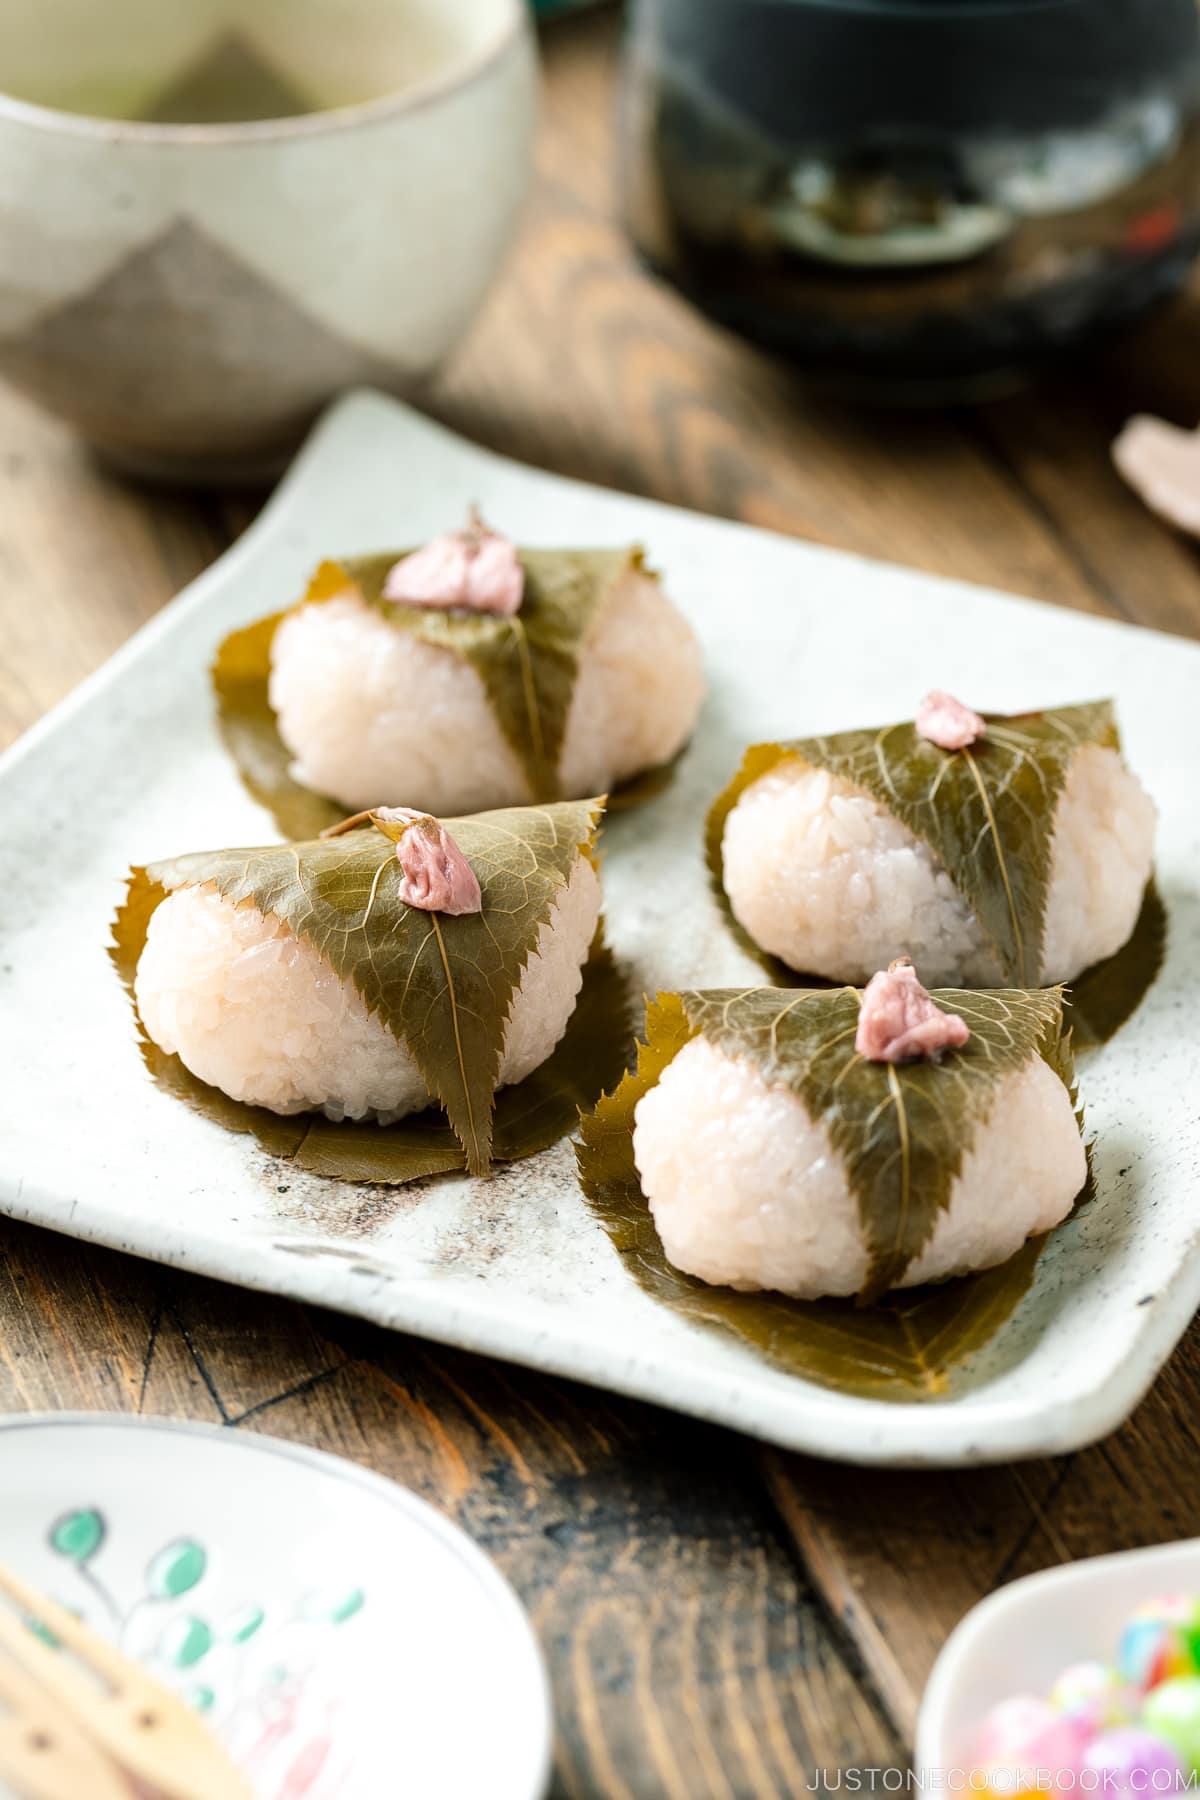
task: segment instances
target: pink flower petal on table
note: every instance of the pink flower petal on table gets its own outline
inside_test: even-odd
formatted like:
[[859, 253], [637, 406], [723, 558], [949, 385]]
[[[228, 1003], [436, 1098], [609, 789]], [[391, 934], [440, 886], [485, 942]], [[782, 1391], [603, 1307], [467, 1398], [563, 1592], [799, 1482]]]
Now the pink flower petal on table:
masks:
[[862, 997], [855, 1039], [856, 1053], [871, 1061], [893, 1063], [926, 1058], [938, 1058], [945, 1049], [961, 1047], [969, 1039], [969, 1030], [964, 1020], [939, 1008], [919, 980], [910, 959], [902, 957], [872, 977]]
[[1200, 536], [1200, 432], [1188, 431], [1147, 415], [1137, 415], [1130, 419], [1112, 445], [1112, 456], [1117, 469], [1150, 508], [1184, 531]]
[[943, 749], [954, 750], [969, 747], [986, 733], [986, 724], [984, 719], [953, 696], [939, 690], [932, 690], [922, 701], [917, 712], [915, 727], [919, 734]]
[[520, 609], [524, 590], [524, 573], [512, 541], [490, 530], [473, 509], [468, 527], [462, 532], [440, 536], [392, 566], [386, 578], [382, 596], [387, 600], [403, 604], [512, 616]]

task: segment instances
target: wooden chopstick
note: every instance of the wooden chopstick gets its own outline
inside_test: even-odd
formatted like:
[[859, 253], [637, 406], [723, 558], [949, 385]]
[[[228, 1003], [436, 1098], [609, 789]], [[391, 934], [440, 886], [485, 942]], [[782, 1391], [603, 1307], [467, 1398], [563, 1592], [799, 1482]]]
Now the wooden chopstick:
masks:
[[0, 1778], [14, 1786], [26, 1800], [117, 1800], [130, 1800], [130, 1787], [108, 1759], [75, 1725], [68, 1714], [55, 1709], [45, 1689], [10, 1658], [0, 1656], [0, 1704], [5, 1710], [0, 1716]]
[[[0, 1607], [0, 1647], [39, 1690], [62, 1707], [78, 1731], [106, 1754], [118, 1768], [155, 1790], [165, 1800], [253, 1800], [253, 1791], [210, 1732], [188, 1706], [71, 1614], [0, 1562], [0, 1593], [13, 1602], [16, 1612]], [[37, 1623], [63, 1647], [54, 1648], [29, 1628], [29, 1620]]]

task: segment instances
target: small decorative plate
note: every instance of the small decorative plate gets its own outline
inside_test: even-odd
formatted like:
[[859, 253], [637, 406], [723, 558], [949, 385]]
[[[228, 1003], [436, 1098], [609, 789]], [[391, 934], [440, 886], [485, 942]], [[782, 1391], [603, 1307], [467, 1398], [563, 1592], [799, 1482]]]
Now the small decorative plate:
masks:
[[940, 1771], [943, 1788], [949, 1771], [969, 1771], [972, 1739], [983, 1717], [994, 1704], [1016, 1693], [1046, 1693], [1060, 1671], [1072, 1663], [1111, 1660], [1123, 1624], [1139, 1605], [1164, 1594], [1200, 1592], [1200, 1539], [1192, 1539], [1073, 1562], [1013, 1581], [971, 1609], [947, 1640], [927, 1684], [918, 1719], [915, 1760], [918, 1771]]
[[346, 1461], [275, 1439], [179, 1421], [70, 1414], [0, 1418], [5, 1503], [0, 1510], [0, 1558], [110, 1639], [201, 1711], [263, 1800], [379, 1800], [391, 1794], [457, 1800], [538, 1800], [548, 1779], [551, 1737], [549, 1697], [539, 1652], [518, 1601], [493, 1566], [459, 1529], [399, 1486]]

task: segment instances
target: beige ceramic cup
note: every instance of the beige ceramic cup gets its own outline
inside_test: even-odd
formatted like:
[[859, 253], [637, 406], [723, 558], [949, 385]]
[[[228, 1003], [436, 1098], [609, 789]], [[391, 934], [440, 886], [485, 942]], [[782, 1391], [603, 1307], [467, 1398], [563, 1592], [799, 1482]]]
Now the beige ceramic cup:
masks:
[[523, 0], [173, 0], [39, 0], [0, 12], [0, 374], [74, 425], [97, 449], [135, 471], [179, 479], [244, 478], [279, 466], [322, 405], [346, 386], [366, 382], [402, 394], [439, 362], [470, 323], [511, 238], [527, 182], [536, 96], [536, 59]]

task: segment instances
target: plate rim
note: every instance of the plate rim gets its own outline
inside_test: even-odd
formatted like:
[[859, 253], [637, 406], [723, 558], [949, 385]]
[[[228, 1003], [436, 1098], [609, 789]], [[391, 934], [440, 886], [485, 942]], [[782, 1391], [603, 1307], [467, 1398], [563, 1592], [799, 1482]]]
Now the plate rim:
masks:
[[[348, 1269], [345, 1246], [338, 1239], [309, 1238], [285, 1289], [273, 1265], [281, 1240], [259, 1236], [234, 1245], [204, 1234], [131, 1251], [117, 1215], [100, 1212], [81, 1225], [76, 1212], [67, 1231], [24, 1208], [0, 1208], [10, 1217], [139, 1259], [255, 1292], [271, 1293], [367, 1320], [375, 1326], [674, 1410], [712, 1425], [754, 1435], [787, 1451], [868, 1467], [926, 1468], [977, 1467], [1073, 1452], [1109, 1434], [1125, 1421], [1150, 1389], [1200, 1303], [1200, 1258], [1189, 1254], [1178, 1286], [1159, 1298], [1131, 1356], [1080, 1384], [1043, 1400], [1038, 1409], [1012, 1399], [976, 1404], [967, 1425], [954, 1402], [898, 1401], [842, 1393], [768, 1368], [771, 1378], [804, 1388], [806, 1413], [781, 1420], [775, 1393], [765, 1399], [746, 1389], [740, 1368], [710, 1382], [702, 1398], [679, 1391], [675, 1376], [686, 1375], [680, 1356], [655, 1355], [652, 1367], [636, 1352], [617, 1365], [603, 1364], [586, 1340], [575, 1339], [567, 1350], [547, 1331], [516, 1350], [488, 1313], [447, 1312], [436, 1302], [405, 1288], [404, 1264], [365, 1249], [355, 1260], [364, 1270], [362, 1294], [349, 1293], [341, 1280], [321, 1278]], [[748, 1351], [747, 1375], [762, 1371]], [[24, 1198], [37, 1195], [36, 1185], [25, 1183]], [[1190, 1265], [1195, 1271], [1189, 1286], [1183, 1286]]]

